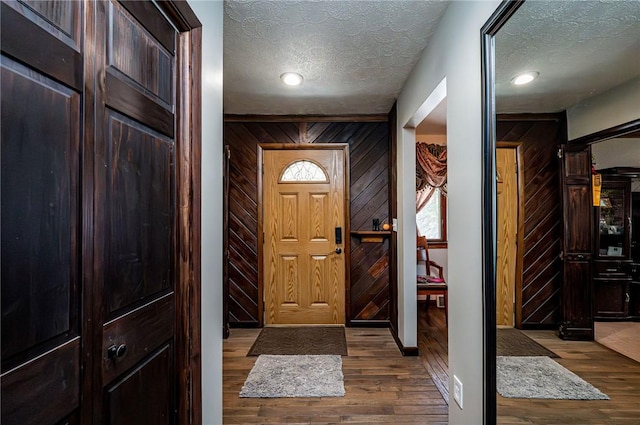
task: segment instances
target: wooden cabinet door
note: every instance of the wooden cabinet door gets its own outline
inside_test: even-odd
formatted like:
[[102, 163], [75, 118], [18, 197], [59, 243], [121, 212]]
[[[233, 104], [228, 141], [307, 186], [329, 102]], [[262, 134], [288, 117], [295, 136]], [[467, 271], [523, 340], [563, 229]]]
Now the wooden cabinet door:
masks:
[[594, 318], [626, 318], [629, 314], [630, 286], [631, 282], [630, 278], [609, 279], [601, 278], [593, 278]]
[[174, 132], [176, 31], [152, 2], [119, 2], [111, 0], [97, 3], [96, 48], [98, 84], [96, 99], [95, 235], [94, 239], [96, 292], [94, 310], [102, 314], [96, 318], [100, 326], [98, 355], [101, 393], [94, 411], [94, 423], [117, 425], [172, 425], [176, 418], [175, 321], [177, 211], [176, 182], [176, 141]]
[[81, 348], [80, 256], [81, 252], [79, 240], [80, 179], [81, 109], [83, 92], [82, 75], [83, 50], [80, 36], [83, 6], [81, 2], [52, 2], [25, 1], [1, 3], [1, 68], [1, 282], [2, 328], [1, 423], [5, 425], [54, 424], [68, 418], [77, 419], [81, 390], [80, 352]]
[[591, 159], [591, 146], [563, 145], [559, 151], [561, 166], [560, 184], [562, 193], [563, 223], [563, 270], [562, 303], [563, 321], [560, 327], [560, 336], [565, 339], [593, 339], [593, 330], [591, 270], [592, 218]]

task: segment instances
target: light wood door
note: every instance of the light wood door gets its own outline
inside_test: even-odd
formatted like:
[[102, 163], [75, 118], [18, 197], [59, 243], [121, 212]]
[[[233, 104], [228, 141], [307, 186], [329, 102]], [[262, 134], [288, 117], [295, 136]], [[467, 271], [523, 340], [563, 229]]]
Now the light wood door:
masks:
[[496, 315], [497, 325], [514, 327], [514, 303], [517, 263], [518, 195], [516, 149], [508, 148], [498, 148], [496, 154], [498, 206], [497, 265], [496, 299], [497, 309]]
[[[263, 261], [265, 320], [266, 325], [283, 324], [345, 324], [345, 266], [344, 241], [347, 236], [345, 226], [345, 149], [327, 148], [315, 149], [311, 146], [307, 148], [268, 150], [263, 150]], [[342, 242], [337, 240], [336, 229], [341, 229]]]

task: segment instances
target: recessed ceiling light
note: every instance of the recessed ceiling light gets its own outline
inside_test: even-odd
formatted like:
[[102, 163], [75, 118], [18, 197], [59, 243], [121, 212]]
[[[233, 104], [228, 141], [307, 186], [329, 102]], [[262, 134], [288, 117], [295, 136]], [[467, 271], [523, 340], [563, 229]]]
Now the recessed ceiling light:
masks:
[[531, 82], [536, 79], [539, 75], [539, 73], [534, 71], [529, 71], [531, 72], [526, 72], [519, 74], [512, 78], [511, 83], [515, 85], [522, 85], [527, 84]]
[[303, 76], [299, 74], [294, 72], [287, 72], [282, 74], [281, 73], [280, 79], [286, 84], [292, 86], [296, 86], [301, 84], [303, 80]]

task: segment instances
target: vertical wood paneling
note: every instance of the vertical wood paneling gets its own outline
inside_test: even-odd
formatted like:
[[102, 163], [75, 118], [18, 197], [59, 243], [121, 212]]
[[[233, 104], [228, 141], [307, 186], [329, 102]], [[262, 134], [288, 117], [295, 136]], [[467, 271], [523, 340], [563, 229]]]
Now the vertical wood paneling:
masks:
[[[259, 143], [349, 143], [350, 158], [351, 230], [370, 230], [373, 218], [379, 218], [382, 224], [389, 221], [389, 139], [388, 122], [243, 122], [236, 120], [225, 123], [224, 137], [231, 150], [229, 169], [229, 226], [228, 230], [229, 250], [228, 262], [229, 276], [229, 322], [236, 326], [256, 326], [260, 323], [259, 312], [257, 225], [258, 215], [257, 172], [258, 166], [257, 147]], [[389, 255], [388, 240], [383, 244], [368, 243], [360, 244], [358, 239], [352, 237], [351, 264], [351, 316], [346, 320], [389, 320]]]
[[524, 198], [524, 219], [525, 225], [524, 240], [522, 296], [522, 328], [557, 326], [560, 320], [560, 296], [562, 279], [560, 258], [562, 229], [561, 220], [558, 161], [556, 154], [557, 146], [564, 142], [564, 118], [560, 115], [546, 115], [535, 119], [524, 116], [519, 118], [514, 116], [504, 117], [498, 116], [497, 129], [497, 141], [522, 142], [523, 146]]

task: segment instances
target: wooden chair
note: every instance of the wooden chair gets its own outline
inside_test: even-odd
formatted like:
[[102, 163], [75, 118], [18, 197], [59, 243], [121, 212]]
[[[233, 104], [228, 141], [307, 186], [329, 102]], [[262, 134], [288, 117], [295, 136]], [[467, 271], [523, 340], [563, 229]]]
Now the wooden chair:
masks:
[[[448, 323], [448, 301], [447, 297], [448, 287], [443, 274], [443, 267], [435, 262], [429, 259], [427, 239], [423, 236], [417, 236], [417, 261], [425, 261], [427, 275], [423, 279], [417, 278], [417, 295], [426, 295], [426, 309], [429, 305], [429, 295], [441, 295], [444, 297], [445, 311], [445, 318]], [[437, 271], [436, 275], [432, 274], [433, 269]]]

